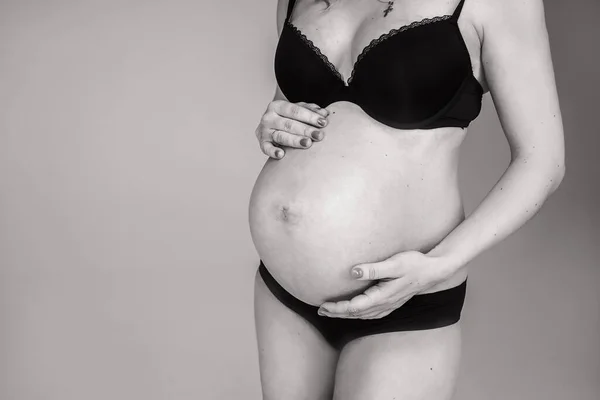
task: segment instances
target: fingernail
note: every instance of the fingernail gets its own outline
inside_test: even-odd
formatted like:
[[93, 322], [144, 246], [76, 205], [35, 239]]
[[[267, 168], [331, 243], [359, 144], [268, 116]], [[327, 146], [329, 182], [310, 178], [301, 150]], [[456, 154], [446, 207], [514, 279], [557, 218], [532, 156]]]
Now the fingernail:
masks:
[[323, 118], [319, 118], [318, 120], [318, 124], [324, 127], [327, 123], [327, 121]]
[[318, 309], [318, 315], [324, 316], [324, 313], [322, 309]]
[[352, 269], [352, 277], [356, 279], [359, 278], [361, 278], [363, 275], [363, 273], [361, 269], [355, 268], [356, 269]]
[[276, 150], [275, 154], [277, 158], [282, 158], [283, 156], [284, 155], [282, 150]]
[[313, 131], [311, 135], [312, 138], [316, 140], [321, 140], [323, 136], [323, 133], [319, 131]]
[[304, 138], [300, 140], [300, 142], [301, 146], [306, 147], [309, 145], [309, 140], [308, 138]]

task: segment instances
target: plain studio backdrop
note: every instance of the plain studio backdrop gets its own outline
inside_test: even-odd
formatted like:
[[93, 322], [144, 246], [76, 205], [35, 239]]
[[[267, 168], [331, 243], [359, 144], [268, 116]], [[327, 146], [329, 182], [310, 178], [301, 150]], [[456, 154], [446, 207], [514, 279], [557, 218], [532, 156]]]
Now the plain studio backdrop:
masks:
[[[275, 17], [276, 1], [94, 0], [66, 1], [1, 0], [0, 5], [0, 399], [5, 400], [115, 400], [261, 399], [253, 317], [253, 277], [259, 261], [250, 237], [247, 216], [249, 193], [266, 157], [260, 151], [253, 132], [274, 90], [273, 58], [277, 37]], [[545, 3], [567, 145], [567, 177], [539, 214], [514, 235], [473, 261], [464, 311], [464, 352], [456, 400], [559, 399], [598, 400], [600, 393], [599, 161], [598, 97], [600, 61], [598, 51], [600, 4], [599, 0], [551, 1]], [[481, 116], [473, 123], [463, 147], [460, 174], [467, 212], [471, 212], [508, 166], [509, 151], [488, 93]]]

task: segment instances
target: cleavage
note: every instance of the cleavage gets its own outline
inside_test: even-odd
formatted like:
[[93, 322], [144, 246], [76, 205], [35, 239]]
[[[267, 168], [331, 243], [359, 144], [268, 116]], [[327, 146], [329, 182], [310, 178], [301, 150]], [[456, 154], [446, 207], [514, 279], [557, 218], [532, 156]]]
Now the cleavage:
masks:
[[[383, 18], [383, 10], [387, 7], [387, 3], [375, 1], [357, 1], [333, 2], [328, 10], [324, 9], [324, 4], [318, 4], [297, 0], [288, 23], [307, 39], [322, 55], [322, 59], [338, 77], [344, 85], [348, 86], [357, 66], [357, 61], [369, 50], [368, 46], [375, 40], [395, 29], [407, 27], [412, 23], [416, 23], [432, 18], [448, 18], [452, 13], [452, 5], [440, 6], [437, 1], [426, 5], [407, 0], [403, 1], [396, 0], [393, 11], [387, 17]], [[447, 13], [441, 13], [439, 9], [444, 9]], [[425, 10], [427, 17], [423, 16]]]
[[[377, 18], [377, 15], [372, 6], [366, 11], [363, 2], [351, 2], [340, 7], [340, 5], [334, 2], [329, 10], [323, 12], [324, 4], [313, 5], [297, 0], [289, 22], [294, 27], [307, 37], [320, 51], [331, 65], [330, 66], [338, 74], [340, 79], [346, 84], [352, 73], [358, 53], [368, 44], [370, 40], [360, 40], [361, 42], [366, 41], [361, 47], [357, 47], [356, 39], [365, 31], [365, 24]], [[377, 11], [382, 12], [386, 3], [380, 3], [382, 7]]]

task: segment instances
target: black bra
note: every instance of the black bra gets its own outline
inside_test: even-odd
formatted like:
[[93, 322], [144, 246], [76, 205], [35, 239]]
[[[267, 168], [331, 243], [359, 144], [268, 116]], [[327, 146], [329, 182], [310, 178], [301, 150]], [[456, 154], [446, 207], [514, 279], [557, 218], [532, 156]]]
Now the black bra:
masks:
[[286, 18], [275, 53], [274, 68], [277, 82], [282, 92], [290, 102], [312, 102], [324, 107], [338, 101], [349, 101], [359, 106], [374, 119], [393, 128], [404, 129], [431, 129], [441, 127], [465, 127], [480, 114], [483, 89], [473, 74], [470, 57], [457, 23], [464, 1], [460, 1], [453, 14], [427, 18], [393, 29], [370, 42], [360, 53], [347, 83], [337, 69], [310, 39], [289, 21], [296, 0], [289, 0]]

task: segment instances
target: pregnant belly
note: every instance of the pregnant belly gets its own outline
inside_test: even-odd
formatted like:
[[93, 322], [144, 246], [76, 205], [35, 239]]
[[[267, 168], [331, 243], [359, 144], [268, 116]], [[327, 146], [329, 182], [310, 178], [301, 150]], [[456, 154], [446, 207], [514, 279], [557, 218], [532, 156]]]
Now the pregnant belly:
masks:
[[250, 198], [249, 217], [251, 235], [258, 254], [278, 282], [293, 295], [309, 304], [318, 305], [325, 301], [346, 298], [362, 291], [372, 283], [352, 280], [350, 276], [351, 267], [359, 263], [380, 261], [398, 252], [410, 249], [424, 251], [430, 249], [464, 218], [463, 210], [456, 180], [456, 162], [436, 144], [437, 152], [444, 152], [444, 156], [431, 154], [430, 146], [417, 139], [429, 131], [410, 134], [378, 127], [351, 103], [335, 103], [327, 108], [332, 111], [324, 140], [315, 144], [309, 149], [287, 149], [285, 158], [279, 160], [269, 159], [258, 176]]

